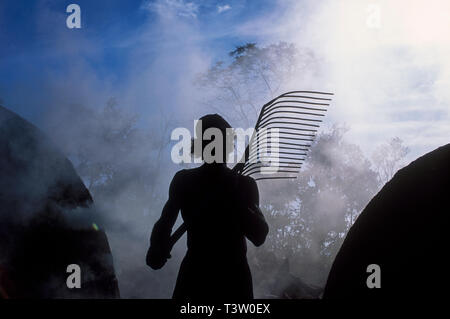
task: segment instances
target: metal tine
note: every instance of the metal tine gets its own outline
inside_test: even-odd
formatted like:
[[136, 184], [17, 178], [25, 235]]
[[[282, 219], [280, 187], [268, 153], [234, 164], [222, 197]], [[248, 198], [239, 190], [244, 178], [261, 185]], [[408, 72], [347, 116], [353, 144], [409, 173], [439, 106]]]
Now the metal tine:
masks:
[[332, 101], [332, 99], [330, 98], [323, 98], [307, 96], [296, 95], [292, 95], [288, 94], [289, 95], [284, 95], [280, 98], [288, 97], [301, 98], [307, 98], [317, 100], [321, 100]]
[[261, 155], [263, 156], [258, 155], [254, 155], [249, 158], [249, 161], [251, 161], [255, 162], [259, 160], [263, 160], [275, 158], [276, 159], [283, 160], [285, 159], [297, 161], [304, 161], [305, 159], [304, 157], [300, 158], [299, 156], [306, 156], [306, 154], [305, 153], [297, 154], [285, 154], [288, 155], [298, 156], [298, 157], [294, 157], [280, 156], [276, 153], [275, 154], [267, 155]]
[[[294, 170], [278, 169], [277, 172], [266, 171], [265, 175], [271, 174], [269, 175], [273, 176], [276, 176], [282, 174], [280, 173], [285, 173], [298, 174], [300, 169], [300, 168], [296, 170]], [[262, 174], [261, 172], [261, 168], [257, 168], [243, 173], [245, 176], [249, 176], [255, 174]], [[279, 173], [281, 174], [278, 174]]]
[[304, 107], [297, 105], [279, 105], [270, 110], [265, 110], [263, 116], [262, 114], [262, 118], [263, 118], [273, 113], [270, 112], [277, 113], [281, 112], [284, 113], [293, 113], [306, 115], [317, 116], [322, 116], [323, 118], [325, 111], [326, 113], [327, 109], [318, 108]]
[[314, 101], [306, 101], [298, 99], [289, 99], [279, 98], [278, 100], [274, 101], [266, 106], [265, 111], [266, 112], [268, 108], [276, 107], [286, 105], [290, 107], [295, 107], [293, 106], [299, 107], [316, 108], [322, 110], [320, 109], [325, 109], [330, 105], [328, 101], [325, 103]]
[[[322, 122], [322, 120], [318, 119], [302, 118], [298, 117], [286, 116], [276, 116], [272, 117], [268, 117], [262, 120], [261, 121], [260, 125], [262, 125], [265, 121], [269, 121], [272, 119], [290, 119], [298, 121], [301, 120], [305, 121], [318, 122]], [[284, 112], [279, 112], [282, 113]]]
[[[270, 171], [273, 175], [274, 174], [277, 172], [273, 170], [278, 170], [277, 171], [284, 169], [288, 169], [295, 170], [291, 172], [298, 172], [301, 168], [300, 164], [296, 165], [298, 166], [289, 165], [287, 166], [283, 165], [273, 166], [274, 167], [268, 166], [261, 166], [251, 167], [242, 172], [242, 174], [247, 175], [251, 173], [254, 173], [258, 171], [261, 171], [261, 169], [266, 169], [266, 171]], [[272, 171], [271, 169], [272, 167], [273, 169]]]
[[[247, 176], [249, 176], [253, 174], [262, 174], [261, 171], [261, 167], [257, 168], [255, 168], [246, 172], [242, 172]], [[294, 171], [288, 170], [287, 171], [282, 169], [281, 170], [279, 169], [275, 172], [269, 174], [285, 173], [289, 173], [296, 174], [298, 173], [300, 168], [299, 169]], [[295, 169], [295, 167], [286, 167], [289, 168]]]
[[280, 97], [280, 99], [270, 105], [272, 106], [281, 103], [297, 103], [313, 105], [329, 106], [329, 103], [310, 102], [306, 101], [298, 100], [281, 100], [286, 97]]
[[[315, 127], [319, 127], [319, 125], [322, 121], [323, 120], [314, 119], [302, 118], [298, 117], [284, 116], [277, 115], [275, 116], [266, 118], [263, 120], [261, 122], [258, 126], [258, 130], [272, 123], [285, 123], [288, 125], [301, 125]], [[294, 121], [292, 122], [287, 122], [283, 121], [279, 121], [283, 119], [286, 120]], [[312, 122], [316, 122], [317, 124], [313, 123], [309, 123]]]
[[[263, 114], [265, 114], [271, 110], [273, 110], [278, 109], [283, 107], [290, 108], [296, 108], [310, 110], [323, 112], [327, 111], [327, 106], [329, 106], [329, 104], [323, 103], [319, 103], [318, 107], [314, 104], [309, 105], [303, 105], [307, 103], [302, 103], [301, 101], [291, 100], [279, 100], [269, 105], [267, 105], [264, 109]], [[319, 105], [322, 104], [324, 105]]]
[[267, 107], [276, 105], [282, 103], [293, 103], [304, 104], [313, 105], [309, 107], [322, 107], [329, 106], [331, 100], [327, 101], [308, 100], [299, 98], [298, 98], [281, 97], [276, 100], [272, 101]]
[[[296, 155], [300, 155], [298, 152], [307, 152], [310, 150], [308, 149], [302, 149], [288, 148], [293, 150], [297, 152], [295, 152], [291, 151], [283, 152], [287, 149], [278, 147], [278, 151], [273, 150], [275, 149], [270, 149], [270, 154], [277, 154]], [[252, 150], [249, 154], [249, 158], [256, 154], [263, 153], [263, 151], [264, 150], [257, 151], [259, 150]], [[266, 153], [269, 149], [265, 150], [264, 151], [266, 151]], [[307, 154], [305, 153], [304, 153], [305, 155]]]
[[290, 163], [303, 162], [304, 162], [306, 158], [307, 157], [299, 157], [302, 156], [307, 156], [303, 153], [301, 154], [285, 154], [288, 155], [292, 155], [290, 156], [279, 156], [278, 154], [259, 156], [261, 155], [253, 155], [249, 158], [249, 162], [252, 163], [256, 163], [262, 161], [278, 160], [281, 164], [281, 162], [286, 162], [286, 160], [290, 160], [295, 161]]
[[[287, 167], [283, 166], [285, 167], [267, 167], [264, 173], [266, 175], [270, 174], [272, 176], [276, 176], [281, 174], [282, 173], [287, 173], [298, 174], [301, 169], [301, 167]], [[257, 167], [259, 168], [254, 168], [244, 173], [246, 175], [258, 174], [262, 174], [263, 168], [261, 167]]]
[[[296, 149], [292, 148], [288, 151], [287, 152], [285, 148], [278, 148], [278, 150], [277, 151], [272, 149], [270, 151], [271, 154], [278, 154], [293, 155], [297, 155], [301, 154], [298, 152], [307, 152], [310, 150], [306, 149]], [[263, 153], [263, 151], [257, 152], [259, 151], [254, 151], [250, 153], [249, 156], [252, 156], [258, 153]]]
[[311, 139], [300, 138], [288, 137], [282, 137], [285, 139], [300, 141], [307, 141], [312, 142], [315, 140]]
[[[249, 147], [250, 152], [264, 147], [267, 148], [273, 148], [276, 146], [271, 146], [275, 143], [275, 139], [267, 136], [262, 136], [264, 137], [259, 138], [259, 140], [252, 143]], [[311, 147], [312, 146], [308, 144], [290, 143], [283, 140], [286, 138], [290, 136], [280, 136], [280, 139], [284, 139], [281, 141], [276, 142], [278, 148], [295, 149], [303, 149]], [[295, 133], [287, 132], [282, 134], [284, 134], [290, 135], [297, 136], [298, 136], [298, 133]], [[312, 138], [316, 136], [306, 135]], [[305, 134], [301, 135], [299, 136], [305, 136], [303, 135]], [[274, 140], [274, 142], [271, 141]], [[290, 147], [293, 146], [295, 147]]]
[[[307, 152], [310, 150], [307, 148], [295, 148], [283, 146], [278, 146], [278, 149], [281, 150], [289, 150], [302, 151]], [[287, 155], [290, 152], [286, 152]], [[283, 152], [278, 152], [281, 153]]]
[[[262, 124], [257, 128], [260, 129], [261, 129], [266, 127], [270, 125], [277, 124], [293, 125], [297, 126], [299, 125], [318, 128], [320, 126], [316, 124], [303, 123], [299, 122], [288, 122], [278, 121], [274, 121], [271, 119], [269, 119], [266, 123]], [[287, 126], [285, 127], [287, 128], [295, 129], [295, 127], [291, 127]], [[285, 128], [284, 127], [280, 127], [283, 128]]]
[[265, 154], [278, 154], [291, 155], [295, 155], [297, 156], [305, 154], [305, 157], [309, 149], [301, 148], [286, 148], [282, 146], [281, 147], [265, 148], [261, 149], [255, 148], [251, 150], [247, 156], [251, 158], [254, 156], [261, 156]]
[[315, 100], [330, 101], [333, 99], [331, 98], [322, 97], [312, 96], [302, 95], [298, 95], [294, 93], [295, 94], [290, 93], [292, 94], [284, 94], [278, 97], [278, 99], [287, 98], [293, 98], [291, 97], [297, 98], [308, 99]]
[[[288, 135], [301, 136], [315, 138], [317, 134], [313, 134], [317, 130], [300, 129], [290, 128], [278, 127], [274, 127], [272, 128], [283, 129], [290, 129], [294, 131], [295, 132], [287, 131], [279, 131], [279, 139], [283, 138], [287, 137], [283, 135]], [[259, 143], [266, 142], [266, 139], [270, 140], [273, 139], [275, 140], [275, 138], [264, 132], [251, 143]], [[309, 134], [296, 132], [297, 131], [311, 132]]]
[[[273, 155], [275, 156], [267, 156], [253, 157], [249, 159], [249, 161], [256, 160], [262, 160], [273, 159], [286, 160], [290, 160], [297, 161], [301, 162], [305, 160], [305, 158], [300, 158], [281, 156], [277, 156]], [[298, 155], [301, 156], [305, 156], [306, 154], [304, 155]]]
[[[287, 163], [278, 163], [278, 165], [272, 165], [272, 168], [273, 167], [280, 168], [299, 169], [300, 169], [303, 162], [299, 163], [291, 164], [287, 165]], [[245, 174], [250, 171], [254, 169], [266, 168], [270, 168], [271, 166], [266, 164], [265, 165], [249, 167], [244, 171], [242, 172]]]
[[295, 93], [290, 93], [288, 94], [284, 94], [278, 97], [277, 99], [288, 98], [293, 98], [291, 97], [306, 99], [314, 100], [331, 101], [332, 99], [331, 97], [315, 96], [299, 95]]
[[269, 112], [278, 109], [283, 108], [287, 108], [302, 109], [312, 111], [319, 111], [326, 112], [327, 110], [328, 109], [309, 107], [297, 105], [279, 105], [277, 106], [273, 105], [269, 105], [264, 111], [262, 115], [263, 116]]
[[[264, 111], [263, 114], [268, 112], [270, 110], [280, 106], [285, 107], [302, 108], [319, 111], [326, 111], [326, 108], [320, 108], [320, 106], [324, 107], [325, 106], [329, 106], [329, 104], [323, 103], [309, 102], [293, 100], [280, 100], [278, 101], [273, 103], [267, 106]], [[314, 105], [312, 106], [303, 106], [304, 104], [309, 105]], [[288, 105], [284, 105], [287, 104], [288, 102]]]
[[321, 98], [309, 98], [304, 96], [298, 95], [286, 95], [284, 96], [280, 96], [277, 98], [271, 101], [266, 105], [272, 105], [278, 102], [283, 101], [298, 101], [303, 102], [307, 104], [312, 103], [318, 103], [315, 105], [329, 105], [329, 104], [332, 100], [333, 99]]
[[254, 178], [255, 181], [271, 179], [275, 179], [282, 180], [290, 179], [294, 180], [297, 178], [294, 176], [289, 176], [289, 174], [285, 174], [288, 176], [281, 176], [277, 177], [279, 176], [273, 177], [260, 177]]
[[268, 113], [263, 116], [262, 115], [261, 121], [263, 121], [268, 117], [273, 116], [271, 115], [281, 113], [286, 114], [296, 114], [307, 115], [316, 116], [320, 116], [322, 117], [326, 115], [324, 114], [319, 114], [307, 112], [302, 112], [287, 110], [284, 111], [282, 110], [278, 111], [273, 111], [272, 113]]
[[290, 91], [283, 94], [281, 95], [283, 96], [291, 94], [298, 94], [296, 93], [305, 94], [317, 94], [330, 95], [334, 95], [334, 93], [327, 92], [315, 91], [304, 91], [297, 90], [293, 91]]
[[[244, 170], [253, 167], [267, 167], [267, 164], [264, 163], [260, 161], [252, 163], [246, 162], [246, 163], [244, 167]], [[298, 163], [300, 162], [296, 162], [282, 161], [284, 162], [279, 162], [279, 164], [287, 165], [289, 165], [284, 168], [288, 167], [295, 168], [301, 168], [296, 166], [300, 165], [300, 167], [303, 163], [304, 162]]]
[[[251, 164], [244, 169], [243, 172], [244, 174], [250, 171], [255, 169], [259, 169], [263, 167], [270, 167], [261, 163], [254, 163], [256, 164]], [[276, 168], [283, 168], [296, 169], [300, 169], [302, 164], [303, 163], [294, 163], [287, 165], [289, 163], [280, 163], [285, 165], [283, 166], [281, 165], [276, 166], [278, 167]]]
[[[303, 164], [304, 160], [291, 161], [287, 160], [282, 160], [278, 162], [278, 164], [289, 165], [299, 165]], [[257, 165], [266, 166], [269, 164], [263, 162], [260, 160], [253, 162], [247, 162], [244, 167], [245, 168], [247, 168], [253, 165], [253, 166]]]
[[[256, 164], [266, 162], [274, 162], [274, 160], [278, 160], [278, 163], [285, 164], [299, 164], [303, 163], [306, 159], [306, 157], [298, 157], [278, 156], [274, 155], [272, 156], [253, 156], [247, 161], [249, 161], [247, 166], [251, 164]], [[298, 156], [304, 156], [306, 155], [300, 154], [293, 154], [291, 155]]]
[[252, 171], [251, 173], [246, 175], [246, 176], [250, 176], [252, 175], [273, 177], [284, 176], [288, 174], [291, 175], [296, 175], [300, 172], [296, 171], [284, 170], [279, 170], [278, 173], [274, 173], [268, 172], [263, 174], [262, 172], [258, 171]]
[[[276, 167], [281, 168], [300, 169], [303, 163], [293, 162], [284, 162], [280, 163], [277, 164], [280, 164]], [[259, 163], [251, 163], [244, 167], [243, 171], [245, 174], [245, 172], [255, 168], [268, 167], [268, 165], [261, 162], [257, 162]]]
[[[283, 146], [278, 146], [278, 152], [275, 153], [292, 154], [300, 152], [307, 152], [310, 150], [307, 148], [295, 148]], [[258, 148], [254, 148], [250, 151], [248, 156], [252, 156], [257, 153], [262, 153], [263, 151], [267, 151], [265, 149], [261, 150], [256, 149]], [[270, 149], [271, 154], [276, 152], [272, 150], [274, 149]], [[287, 152], [283, 152], [287, 150], [289, 150]]]
[[[249, 176], [257, 174], [259, 176], [264, 176], [276, 178], [279, 177], [284, 177], [279, 175], [283, 174], [284, 176], [289, 175], [296, 175], [298, 174], [298, 172], [284, 171], [280, 171], [279, 170], [280, 174], [274, 176], [270, 173], [264, 174], [258, 172], [254, 172], [251, 174], [246, 176]], [[256, 180], [257, 180], [257, 178], [253, 178]], [[295, 177], [291, 177], [295, 179]]]
[[[272, 127], [272, 128], [281, 130], [276, 133], [283, 134], [298, 135], [303, 136], [314, 137], [317, 135], [315, 134], [317, 130], [311, 129], [299, 129], [287, 127]], [[261, 141], [263, 137], [264, 138], [268, 138], [270, 139], [275, 137], [271, 137], [267, 130], [266, 132], [263, 131], [259, 136], [259, 141]], [[289, 131], [288, 130], [298, 131], [311, 132], [308, 134]]]
[[[301, 167], [303, 163], [297, 163], [287, 162], [285, 163], [278, 163], [280, 164], [275, 167], [274, 165], [274, 168], [281, 169], [290, 169], [297, 170], [301, 169]], [[271, 166], [260, 162], [258, 163], [256, 163], [251, 166], [246, 167], [244, 171], [243, 169], [243, 173], [245, 173], [255, 169], [266, 168], [270, 168]]]
[[[286, 134], [297, 135], [315, 137], [314, 131], [318, 131], [317, 130], [311, 129], [299, 129], [288, 127], [272, 127], [283, 131], [279, 131], [276, 133], [282, 134]], [[256, 131], [256, 136], [254, 140], [254, 142], [260, 141], [264, 138], [274, 138], [270, 136], [269, 130], [262, 130], [262, 132]], [[308, 134], [295, 132], [287, 131], [284, 130], [290, 130], [290, 129], [295, 131], [297, 130], [309, 132], [313, 132]]]
[[[303, 119], [298, 119], [298, 122], [291, 122], [277, 121], [277, 118], [272, 118], [274, 119], [267, 119], [263, 124], [259, 125], [257, 131], [255, 132], [258, 132], [263, 128], [267, 127], [268, 125], [275, 124], [281, 124], [290, 125], [294, 127], [300, 125], [312, 127], [319, 127], [319, 125], [315, 124], [305, 123], [299, 122]], [[290, 126], [283, 126], [280, 128], [287, 127], [285, 128], [290, 128]]]
[[[304, 144], [290, 143], [282, 141], [281, 141], [279, 142], [278, 143], [278, 144], [283, 145], [297, 146], [300, 147], [311, 147], [311, 144]], [[253, 149], [253, 147], [250, 148]]]
[[[266, 169], [266, 173], [264, 174], [269, 174], [274, 175], [280, 173], [293, 173], [297, 174], [300, 171], [301, 167], [283, 166], [279, 167], [265, 167]], [[263, 167], [258, 167], [250, 170], [245, 173], [247, 175], [258, 174], [262, 174], [261, 171]]]
[[255, 178], [255, 181], [261, 180], [274, 179], [294, 179], [298, 178], [295, 176], [279, 176], [277, 177], [263, 177]]
[[279, 154], [288, 155], [303, 156], [307, 156], [307, 152], [308, 150], [303, 151], [299, 150], [291, 151], [286, 151], [273, 148], [274, 149], [269, 150], [259, 151], [258, 150], [254, 151], [249, 154], [249, 161], [252, 157], [256, 156], [260, 157], [264, 156], [281, 155]]
[[270, 116], [263, 119], [258, 127], [260, 127], [266, 123], [271, 121], [272, 120], [277, 120], [281, 119], [298, 121], [315, 122], [321, 123], [323, 121], [321, 120], [315, 119], [311, 119], [302, 117], [284, 116], [276, 115], [274, 116]]
[[[285, 165], [279, 165], [275, 167], [273, 167], [274, 171], [270, 174], [277, 174], [285, 172], [286, 173], [290, 173], [297, 174], [300, 170], [302, 166], [303, 163], [296, 163], [296, 165], [286, 165], [286, 163], [279, 163]], [[259, 165], [255, 164], [254, 165], [250, 165], [243, 170], [242, 174], [245, 175], [250, 175], [258, 173], [261, 173], [261, 169], [264, 168], [270, 170], [271, 167], [266, 165], [258, 164]], [[285, 170], [288, 169], [290, 170]]]
[[294, 164], [292, 165], [302, 164], [306, 159], [307, 158], [293, 157], [283, 157], [269, 156], [265, 156], [263, 157], [253, 157], [249, 160], [248, 165], [244, 166], [244, 167], [255, 164], [268, 165], [267, 163], [269, 163], [275, 162], [276, 159], [280, 164]]
[[[283, 139], [285, 139], [299, 141], [303, 141], [314, 142], [314, 140], [313, 139], [299, 138], [292, 137], [288, 136], [283, 136]], [[303, 136], [308, 136], [313, 137], [315, 136], [312, 136], [304, 134], [299, 134], [291, 133], [291, 134]], [[253, 148], [253, 143], [252, 146]]]
[[326, 104], [330, 103], [331, 99], [327, 100], [329, 99], [324, 100], [316, 98], [301, 97], [301, 95], [282, 95], [270, 101], [270, 102], [266, 104], [269, 105], [276, 103], [278, 101], [287, 100], [291, 101], [290, 100], [298, 101], [297, 100], [303, 101], [307, 101], [305, 102], [312, 101], [309, 103], [317, 103]]
[[[293, 171], [291, 172], [297, 172], [301, 169], [302, 165], [302, 163], [292, 164], [286, 165], [288, 164], [282, 163], [281, 164], [275, 167], [271, 167], [278, 170], [281, 169], [288, 169]], [[254, 172], [256, 170], [261, 170], [261, 168], [270, 168], [270, 166], [264, 165], [260, 164], [262, 165], [255, 165], [251, 167], [247, 167], [245, 171], [243, 171], [243, 174], [246, 174], [250, 172]]]
[[[315, 138], [316, 135], [312, 134], [307, 134], [294, 132], [282, 131], [278, 133], [280, 133], [279, 139], [283, 138], [284, 139], [289, 137], [287, 136], [283, 136], [286, 135], [303, 136], [308, 137]], [[272, 139], [275, 139], [272, 137], [268, 136], [268, 134], [261, 134], [258, 138], [253, 141], [252, 142], [251, 147], [254, 147], [255, 142], [257, 144], [259, 144], [266, 143]]]
[[301, 166], [300, 165], [296, 166], [269, 166], [263, 167], [265, 166], [258, 167], [254, 167], [249, 169], [245, 172], [242, 173], [245, 175], [249, 175], [257, 173], [259, 173], [263, 170], [265, 170], [265, 174], [269, 173], [273, 175], [283, 171], [284, 172], [297, 173], [301, 170]]
[[302, 129], [295, 127], [298, 126], [304, 126], [318, 128], [319, 126], [314, 124], [304, 123], [282, 122], [284, 121], [268, 121], [270, 122], [266, 123], [265, 124], [258, 127], [258, 131], [257, 132], [263, 128], [265, 128], [269, 126], [269, 125], [278, 124], [282, 124], [289, 125], [291, 126], [287, 126], [271, 127], [272, 128], [277, 128], [282, 129], [284, 128], [289, 129], [293, 129], [311, 131], [318, 131], [314, 129]]
[[[288, 95], [305, 94], [315, 94], [330, 95], [334, 95], [334, 93], [323, 92], [311, 91], [289, 91], [291, 92], [287, 92], [279, 96], [278, 97], [278, 98], [283, 97], [290, 96]], [[314, 96], [312, 96], [314, 97], [308, 96], [311, 98], [318, 98]], [[324, 96], [323, 98], [325, 98]], [[330, 98], [331, 100], [331, 97]]]
[[[264, 151], [271, 151], [275, 149], [285, 151], [289, 150], [290, 154], [293, 151], [303, 151], [307, 152], [309, 149], [309, 145], [292, 143], [284, 142], [277, 142], [275, 146], [271, 145], [276, 142], [270, 143], [270, 137], [265, 136], [261, 138], [256, 142], [251, 145], [249, 155], [251, 155], [258, 151], [261, 153]], [[288, 138], [288, 136], [283, 136], [282, 139]], [[298, 147], [290, 147], [285, 145], [296, 146]], [[294, 132], [292, 135], [297, 136]]]

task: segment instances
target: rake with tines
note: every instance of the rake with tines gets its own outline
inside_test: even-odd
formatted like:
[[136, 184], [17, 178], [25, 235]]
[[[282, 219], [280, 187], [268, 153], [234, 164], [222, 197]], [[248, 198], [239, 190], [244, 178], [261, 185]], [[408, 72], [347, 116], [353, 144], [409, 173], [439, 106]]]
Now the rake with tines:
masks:
[[[283, 94], [266, 103], [262, 108], [256, 123], [254, 132], [246, 148], [242, 160], [232, 169], [238, 173], [247, 176], [252, 176], [255, 180], [290, 179], [295, 179], [306, 157], [309, 148], [314, 139], [323, 117], [331, 100], [332, 93], [309, 91], [292, 91]], [[186, 225], [182, 224], [172, 235], [170, 239], [170, 250], [187, 230]]]

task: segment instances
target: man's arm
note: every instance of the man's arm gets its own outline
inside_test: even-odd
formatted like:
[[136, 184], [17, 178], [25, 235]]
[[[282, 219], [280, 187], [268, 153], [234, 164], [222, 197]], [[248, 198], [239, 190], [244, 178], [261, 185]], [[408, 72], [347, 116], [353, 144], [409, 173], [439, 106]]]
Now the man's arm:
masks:
[[164, 266], [168, 258], [170, 258], [170, 236], [172, 232], [172, 229], [177, 219], [181, 205], [179, 198], [179, 195], [180, 171], [174, 176], [169, 189], [169, 197], [162, 211], [161, 217], [159, 219], [155, 224], [152, 231], [150, 239], [150, 247], [147, 254], [146, 261], [149, 266], [154, 269], [159, 269]]
[[259, 192], [255, 181], [251, 178], [246, 178], [244, 189], [246, 193], [244, 196], [248, 198], [246, 210], [244, 212], [242, 221], [244, 233], [247, 238], [256, 246], [259, 246], [263, 244], [265, 240], [268, 233], [269, 229], [268, 225], [259, 207]]

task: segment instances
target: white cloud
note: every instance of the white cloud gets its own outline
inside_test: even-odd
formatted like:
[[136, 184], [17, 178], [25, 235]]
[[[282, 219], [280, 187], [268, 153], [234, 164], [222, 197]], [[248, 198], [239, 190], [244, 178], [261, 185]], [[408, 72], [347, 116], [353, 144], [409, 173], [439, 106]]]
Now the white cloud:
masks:
[[[330, 0], [314, 4], [297, 1], [279, 1], [279, 7], [267, 17], [260, 17], [239, 27], [240, 35], [257, 36], [265, 43], [277, 42], [281, 40], [292, 42], [298, 46], [312, 48], [320, 58], [324, 73], [321, 77], [311, 79], [309, 83], [313, 89], [330, 89], [336, 93], [334, 102], [328, 114], [328, 120], [347, 123], [352, 128], [348, 135], [368, 152], [377, 144], [396, 136], [402, 138], [411, 148], [411, 159], [444, 144], [450, 135], [450, 40], [448, 34], [450, 23], [447, 14], [450, 10], [450, 2], [443, 0], [422, 1], [418, 0], [353, 0], [337, 1]], [[297, 81], [303, 84], [302, 74]]]
[[226, 4], [222, 6], [218, 5], [220, 6], [217, 6], [217, 12], [220, 13], [230, 10], [232, 7], [230, 5]]
[[[426, 2], [418, 0], [351, 0], [315, 2], [280, 0], [278, 6], [255, 19], [218, 28], [205, 29], [194, 19], [199, 13], [199, 6], [187, 0], [158, 0], [154, 3], [146, 2], [143, 8], [159, 15], [161, 19], [151, 20], [133, 39], [127, 38], [124, 45], [132, 46], [135, 52], [128, 69], [133, 76], [124, 84], [120, 95], [125, 96], [129, 105], [135, 105], [138, 109], [150, 101], [152, 106], [156, 105], [192, 118], [192, 114], [201, 115], [198, 111], [193, 111], [199, 98], [193, 94], [191, 83], [196, 74], [210, 65], [211, 60], [219, 54], [209, 40], [220, 38], [225, 33], [241, 39], [255, 39], [262, 45], [283, 41], [294, 42], [297, 46], [311, 48], [320, 58], [320, 64], [323, 72], [321, 76], [310, 78], [300, 73], [293, 86], [300, 89], [330, 90], [337, 93], [327, 116], [328, 124], [332, 122], [346, 122], [351, 128], [349, 136], [369, 154], [376, 145], [398, 135], [411, 149], [411, 159], [445, 143], [450, 135], [450, 38], [448, 34], [450, 23], [445, 14], [450, 11], [450, 2], [442, 0], [430, 0]], [[94, 52], [100, 49], [94, 44], [80, 38], [81, 45], [74, 46], [71, 41], [62, 41], [61, 48], [80, 48]], [[371, 4], [379, 5], [380, 21], [379, 28], [372, 28], [368, 22], [374, 10]], [[87, 83], [82, 71], [74, 72]], [[112, 88], [107, 87], [104, 91], [106, 97]], [[92, 99], [98, 99], [99, 94], [92, 94]], [[214, 5], [211, 10], [220, 10]], [[104, 83], [99, 79], [93, 79], [97, 82]]]
[[168, 16], [175, 15], [183, 17], [193, 18], [197, 18], [198, 10], [198, 5], [193, 2], [187, 2], [183, 0], [158, 0], [154, 2], [149, 1], [144, 3], [143, 8], [147, 10], [153, 11], [162, 16]]

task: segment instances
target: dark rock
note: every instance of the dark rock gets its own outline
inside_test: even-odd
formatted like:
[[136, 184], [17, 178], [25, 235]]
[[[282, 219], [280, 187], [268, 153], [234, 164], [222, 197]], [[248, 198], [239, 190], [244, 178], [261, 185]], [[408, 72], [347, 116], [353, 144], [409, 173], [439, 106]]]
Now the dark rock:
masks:
[[[12, 112], [0, 106], [0, 296], [4, 298], [114, 298], [119, 297], [118, 285], [113, 266], [111, 253], [106, 234], [95, 225], [95, 209], [91, 196], [69, 161], [51, 142], [44, 134], [31, 124]], [[78, 264], [81, 269], [81, 289], [69, 289], [66, 284], [66, 280], [69, 275], [66, 270], [69, 264]]]
[[[446, 287], [447, 279], [447, 264], [444, 260], [448, 250], [448, 237], [450, 206], [450, 143], [425, 155], [399, 171], [395, 175], [369, 203], [350, 230], [332, 266], [324, 292], [324, 298], [402, 298], [406, 297], [425, 298], [435, 298], [440, 295], [439, 291]], [[381, 269], [381, 288], [368, 288], [366, 282], [369, 275], [366, 268], [371, 264], [378, 264]]]

